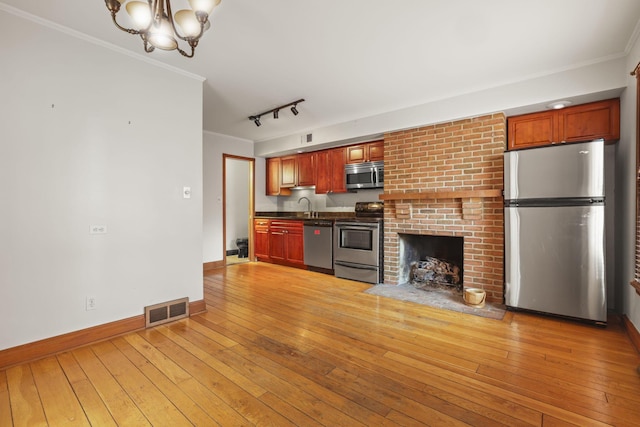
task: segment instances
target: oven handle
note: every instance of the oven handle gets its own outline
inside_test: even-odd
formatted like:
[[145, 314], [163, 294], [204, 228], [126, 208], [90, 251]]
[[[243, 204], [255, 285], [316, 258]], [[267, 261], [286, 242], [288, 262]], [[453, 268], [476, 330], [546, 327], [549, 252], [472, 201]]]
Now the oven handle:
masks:
[[365, 230], [375, 230], [379, 228], [378, 224], [366, 225], [355, 225], [352, 223], [335, 223], [335, 227], [343, 229]]
[[352, 263], [344, 261], [335, 261], [334, 264], [346, 267], [355, 268], [353, 269], [368, 270], [375, 271], [379, 268], [376, 266], [371, 266], [360, 264]]

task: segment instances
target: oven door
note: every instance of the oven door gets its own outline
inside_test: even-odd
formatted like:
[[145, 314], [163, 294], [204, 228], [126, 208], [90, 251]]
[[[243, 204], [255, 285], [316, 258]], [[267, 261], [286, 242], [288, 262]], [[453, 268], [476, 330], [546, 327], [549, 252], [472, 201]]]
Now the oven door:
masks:
[[334, 259], [336, 262], [340, 261], [352, 264], [359, 264], [373, 266], [379, 266], [379, 238], [380, 228], [378, 223], [360, 223], [336, 222], [334, 228]]

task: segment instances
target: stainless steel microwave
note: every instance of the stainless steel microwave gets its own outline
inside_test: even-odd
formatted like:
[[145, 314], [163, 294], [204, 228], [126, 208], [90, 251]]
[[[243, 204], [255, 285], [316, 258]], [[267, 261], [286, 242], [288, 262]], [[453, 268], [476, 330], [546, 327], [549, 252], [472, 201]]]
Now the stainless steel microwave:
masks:
[[346, 188], [349, 189], [382, 188], [384, 184], [384, 161], [376, 161], [374, 162], [368, 162], [353, 164], [345, 164]]

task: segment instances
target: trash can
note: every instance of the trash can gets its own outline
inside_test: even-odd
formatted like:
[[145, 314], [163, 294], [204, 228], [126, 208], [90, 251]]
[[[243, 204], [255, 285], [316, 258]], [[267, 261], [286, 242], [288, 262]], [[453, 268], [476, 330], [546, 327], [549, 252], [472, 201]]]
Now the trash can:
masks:
[[238, 258], [247, 258], [248, 256], [248, 238], [240, 238], [236, 239], [236, 245], [238, 249]]

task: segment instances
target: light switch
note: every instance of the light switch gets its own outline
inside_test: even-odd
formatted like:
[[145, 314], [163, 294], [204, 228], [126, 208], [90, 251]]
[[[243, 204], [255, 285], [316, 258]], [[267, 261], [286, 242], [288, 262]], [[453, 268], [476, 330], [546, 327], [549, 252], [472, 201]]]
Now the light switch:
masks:
[[191, 198], [191, 188], [189, 187], [183, 187], [183, 198], [187, 199]]

